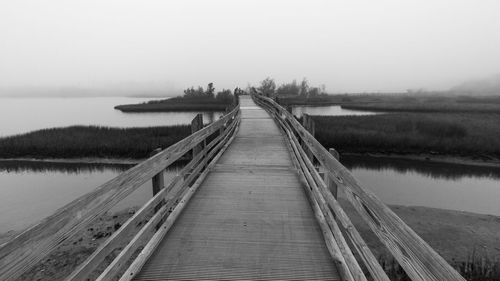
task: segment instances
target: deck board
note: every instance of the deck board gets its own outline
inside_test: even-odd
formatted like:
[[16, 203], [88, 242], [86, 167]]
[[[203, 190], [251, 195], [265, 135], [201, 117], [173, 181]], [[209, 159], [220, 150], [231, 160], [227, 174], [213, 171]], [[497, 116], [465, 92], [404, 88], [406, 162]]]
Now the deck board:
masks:
[[249, 97], [241, 97], [242, 123], [236, 138], [211, 172], [152, 256], [135, 279], [140, 280], [294, 280], [340, 280], [334, 264], [326, 248], [321, 232], [294, 170], [284, 139], [271, 117], [263, 110], [257, 107]]

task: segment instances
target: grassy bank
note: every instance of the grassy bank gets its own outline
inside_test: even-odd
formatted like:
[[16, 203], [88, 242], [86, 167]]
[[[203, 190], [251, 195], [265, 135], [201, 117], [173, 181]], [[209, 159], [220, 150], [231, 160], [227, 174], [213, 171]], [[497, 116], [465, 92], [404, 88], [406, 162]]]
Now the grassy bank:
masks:
[[412, 94], [398, 93], [400, 94], [361, 94], [323, 95], [315, 97], [289, 96], [278, 98], [279, 103], [283, 105], [307, 105], [316, 106], [336, 104], [341, 106], [346, 109], [385, 112], [449, 112], [454, 113], [459, 112], [482, 113], [500, 113], [500, 96], [461, 96], [430, 93]]
[[121, 105], [115, 106], [115, 109], [125, 112], [157, 112], [180, 111], [226, 111], [224, 110], [232, 105], [232, 101], [213, 98], [194, 98], [177, 97], [163, 100], [155, 100], [144, 103], [136, 104]]
[[441, 101], [432, 103], [420, 102], [412, 102], [408, 103], [404, 102], [382, 102], [356, 103], [342, 104], [341, 107], [345, 109], [359, 110], [381, 112], [447, 112], [454, 113], [458, 112], [481, 113], [500, 113], [500, 103], [474, 103], [458, 102], [455, 100], [450, 100], [446, 99], [446, 101]]
[[368, 153], [419, 154], [425, 153], [460, 156], [478, 156], [486, 159], [490, 157], [500, 158], [500, 114], [445, 113], [396, 113], [394, 114], [386, 114], [366, 116], [314, 116], [316, 131], [316, 138], [326, 147], [333, 147], [341, 152]]
[[153, 150], [160, 147], [165, 148], [177, 142], [190, 134], [190, 126], [186, 125], [179, 125], [177, 126], [151, 127], [145, 128], [116, 128], [89, 126], [76, 126], [61, 128], [44, 129], [20, 135], [2, 138], [0, 140], [0, 158], [114, 158], [131, 158], [138, 159], [148, 157]]
[[349, 109], [374, 111], [385, 112], [428, 112], [451, 113], [463, 112], [474, 113], [500, 113], [500, 96], [462, 96], [438, 94], [427, 94], [411, 94], [389, 95], [364, 95], [348, 97], [345, 102], [341, 103], [342, 108]]

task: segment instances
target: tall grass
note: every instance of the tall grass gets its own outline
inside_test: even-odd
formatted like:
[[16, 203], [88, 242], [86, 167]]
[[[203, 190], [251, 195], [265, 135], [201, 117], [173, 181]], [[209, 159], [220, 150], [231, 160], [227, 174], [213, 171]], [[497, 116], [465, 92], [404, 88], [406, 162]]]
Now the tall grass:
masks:
[[333, 147], [343, 152], [354, 152], [358, 153], [369, 152], [394, 153], [402, 154], [407, 153], [432, 153], [463, 156], [500, 157], [500, 114], [442, 113], [399, 113], [364, 116], [312, 116], [316, 126], [316, 139], [326, 147]]
[[176, 126], [153, 127], [143, 128], [116, 128], [89, 126], [74, 126], [62, 128], [57, 128], [45, 129], [23, 134], [0, 139], [0, 158], [114, 158], [143, 158], [148, 157], [152, 150], [160, 147], [165, 148], [177, 142], [190, 134], [190, 126], [186, 125], [180, 125]]
[[[486, 254], [478, 254], [474, 248], [465, 261], [455, 261], [450, 264], [460, 273], [460, 275], [469, 281], [495, 281], [500, 280], [500, 261], [496, 258], [491, 258]], [[394, 258], [388, 258], [384, 256], [380, 256], [378, 261], [390, 279], [396, 281], [411, 281], [411, 280], [403, 269]]]

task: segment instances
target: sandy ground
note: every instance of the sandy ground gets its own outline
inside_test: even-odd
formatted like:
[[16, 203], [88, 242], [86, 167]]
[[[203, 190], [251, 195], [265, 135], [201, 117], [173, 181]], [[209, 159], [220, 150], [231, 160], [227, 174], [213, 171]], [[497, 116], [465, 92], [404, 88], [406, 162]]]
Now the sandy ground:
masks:
[[[67, 276], [81, 263], [103, 242], [124, 223], [127, 219], [133, 215], [133, 209], [123, 211], [110, 215], [105, 215], [98, 219], [83, 232], [70, 239], [53, 252], [29, 271], [22, 276], [17, 280], [63, 280]], [[99, 269], [102, 271], [112, 260], [126, 244], [125, 242], [121, 247], [117, 249], [110, 255]], [[8, 239], [13, 237], [14, 233], [11, 232], [6, 234], [0, 235], [0, 243], [4, 242]], [[91, 277], [93, 281], [98, 275], [94, 273]], [[138, 231], [144, 223], [142, 223], [136, 227]], [[127, 241], [133, 238], [131, 234]]]
[[[470, 213], [466, 212], [420, 207], [390, 206], [393, 211], [399, 216], [440, 254], [451, 264], [465, 260], [474, 249], [480, 254], [485, 254], [492, 258], [500, 258], [500, 217], [496, 216]], [[101, 243], [116, 230], [115, 226], [120, 225], [131, 216], [127, 210], [114, 215], [107, 215], [97, 221], [84, 232], [67, 242], [46, 258], [38, 265], [19, 280], [62, 280], [94, 251], [97, 247]], [[376, 256], [388, 256], [385, 248], [372, 233], [368, 227], [356, 213], [349, 203], [340, 199], [341, 203], [355, 225]], [[4, 243], [13, 233], [1, 235]], [[112, 256], [107, 260], [108, 264], [111, 260]]]
[[[500, 217], [491, 215], [478, 214], [460, 211], [447, 210], [424, 207], [390, 206], [393, 211], [422, 238], [433, 248], [451, 264], [457, 262], [466, 260], [473, 250], [481, 256], [486, 255], [491, 258], [500, 258]], [[381, 255], [388, 256], [388, 253], [367, 225], [348, 202], [341, 200], [341, 204], [364, 239], [377, 257]]]

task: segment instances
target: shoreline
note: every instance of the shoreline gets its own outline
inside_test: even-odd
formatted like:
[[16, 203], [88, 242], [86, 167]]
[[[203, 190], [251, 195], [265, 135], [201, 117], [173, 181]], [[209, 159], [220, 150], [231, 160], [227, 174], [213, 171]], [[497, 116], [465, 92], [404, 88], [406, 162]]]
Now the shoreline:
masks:
[[[487, 167], [500, 168], [500, 159], [488, 156], [463, 156], [443, 155], [428, 153], [413, 153], [405, 154], [398, 153], [366, 152], [361, 153], [353, 152], [344, 152], [339, 155], [352, 156], [364, 156], [376, 158], [402, 159], [418, 161], [441, 163], [461, 165]], [[122, 165], [136, 165], [146, 160], [147, 158], [142, 159], [118, 158], [37, 158], [0, 158], [0, 164], [3, 162], [13, 162], [17, 161], [24, 162], [57, 163], [63, 163], [76, 164], [80, 163], [85, 164], [99, 164]], [[187, 160], [182, 158], [178, 160]]]
[[376, 158], [404, 159], [409, 160], [429, 162], [450, 164], [472, 166], [500, 168], [500, 159], [496, 159], [492, 157], [486, 157], [490, 159], [476, 159], [472, 157], [457, 156], [445, 155], [438, 155], [429, 153], [409, 154], [386, 153], [376, 152], [357, 153], [351, 152], [346, 152], [344, 153], [340, 153], [340, 158], [342, 155], [351, 156], [366, 156]]

